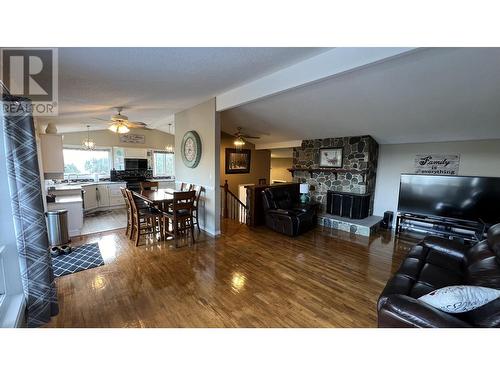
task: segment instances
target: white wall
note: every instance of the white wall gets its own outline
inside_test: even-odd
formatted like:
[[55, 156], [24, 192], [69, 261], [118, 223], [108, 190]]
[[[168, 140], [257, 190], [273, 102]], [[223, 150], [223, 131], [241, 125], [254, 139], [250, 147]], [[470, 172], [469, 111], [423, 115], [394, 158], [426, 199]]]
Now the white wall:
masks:
[[[175, 114], [176, 133], [175, 142], [175, 148], [176, 156], [175, 161], [176, 181], [191, 183], [202, 186], [206, 189], [201, 202], [202, 209], [200, 213], [200, 226], [211, 235], [216, 235], [220, 233], [220, 183], [219, 179], [220, 171], [220, 121], [218, 113], [215, 110], [215, 97], [194, 107]], [[202, 154], [200, 162], [196, 168], [189, 168], [184, 165], [181, 155], [181, 144], [185, 133], [192, 130], [197, 131], [201, 139], [202, 147]]]
[[479, 176], [500, 177], [500, 140], [486, 140], [482, 141], [469, 141], [432, 143], [380, 145], [375, 193], [374, 214], [382, 216], [385, 211], [389, 210], [396, 213], [398, 202], [400, 173], [414, 173], [414, 160], [416, 154], [425, 153], [450, 154], [456, 153], [460, 154], [460, 160], [459, 175], [472, 176]]

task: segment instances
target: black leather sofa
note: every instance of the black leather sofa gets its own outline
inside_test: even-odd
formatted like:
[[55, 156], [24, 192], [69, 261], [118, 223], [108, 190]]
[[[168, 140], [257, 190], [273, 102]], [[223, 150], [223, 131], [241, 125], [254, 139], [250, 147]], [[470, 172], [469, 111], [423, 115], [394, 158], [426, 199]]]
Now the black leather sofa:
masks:
[[500, 224], [496, 224], [487, 231], [487, 239], [478, 243], [471, 247], [467, 247], [458, 242], [432, 236], [428, 236], [412, 248], [397, 272], [388, 282], [378, 301], [378, 327], [500, 327], [500, 298], [469, 312], [458, 314], [450, 314], [439, 310], [417, 299], [421, 296], [440, 288], [453, 285], [474, 285], [500, 289]]
[[277, 232], [290, 236], [296, 236], [309, 230], [314, 227], [316, 220], [316, 214], [314, 205], [300, 205], [300, 197], [296, 189], [292, 186], [285, 185], [280, 187], [267, 188], [262, 192], [263, 198], [263, 204], [265, 215], [265, 222], [267, 226]]

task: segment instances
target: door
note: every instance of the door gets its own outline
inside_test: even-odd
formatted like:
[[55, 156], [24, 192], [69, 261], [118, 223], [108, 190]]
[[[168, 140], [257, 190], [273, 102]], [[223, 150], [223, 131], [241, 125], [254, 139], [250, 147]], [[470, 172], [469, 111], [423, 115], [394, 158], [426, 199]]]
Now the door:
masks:
[[98, 206], [97, 195], [97, 185], [92, 185], [88, 186], [84, 186], [83, 188], [84, 194], [84, 210], [89, 210], [94, 209]]
[[101, 207], [109, 207], [110, 203], [109, 198], [109, 190], [107, 185], [97, 185], [97, 194], [98, 206]]

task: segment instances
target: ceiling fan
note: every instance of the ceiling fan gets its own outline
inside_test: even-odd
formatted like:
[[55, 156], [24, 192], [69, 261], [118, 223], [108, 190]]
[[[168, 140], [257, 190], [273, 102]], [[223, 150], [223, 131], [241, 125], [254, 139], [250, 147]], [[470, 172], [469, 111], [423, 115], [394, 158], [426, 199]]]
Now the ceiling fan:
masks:
[[233, 134], [236, 138], [234, 142], [234, 145], [240, 147], [244, 145], [246, 139], [260, 139], [260, 137], [258, 136], [253, 136], [246, 134], [242, 133], [242, 127], [237, 127], [237, 132]]
[[121, 134], [129, 132], [131, 128], [139, 128], [148, 130], [152, 129], [147, 128], [147, 124], [143, 122], [135, 122], [129, 121], [128, 117], [122, 114], [121, 113], [124, 108], [122, 107], [115, 107], [118, 113], [111, 116], [110, 120], [106, 120], [97, 118], [97, 120], [106, 121], [110, 125], [108, 128], [110, 131]]

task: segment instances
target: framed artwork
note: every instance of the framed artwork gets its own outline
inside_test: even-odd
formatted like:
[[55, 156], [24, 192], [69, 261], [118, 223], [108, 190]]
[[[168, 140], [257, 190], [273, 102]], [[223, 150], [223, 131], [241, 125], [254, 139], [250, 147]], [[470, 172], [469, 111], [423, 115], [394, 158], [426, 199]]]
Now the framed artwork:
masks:
[[319, 165], [320, 167], [335, 168], [342, 168], [343, 162], [343, 148], [339, 147], [340, 148], [320, 148], [320, 152]]
[[225, 174], [235, 174], [250, 173], [251, 149], [235, 149], [225, 148]]

